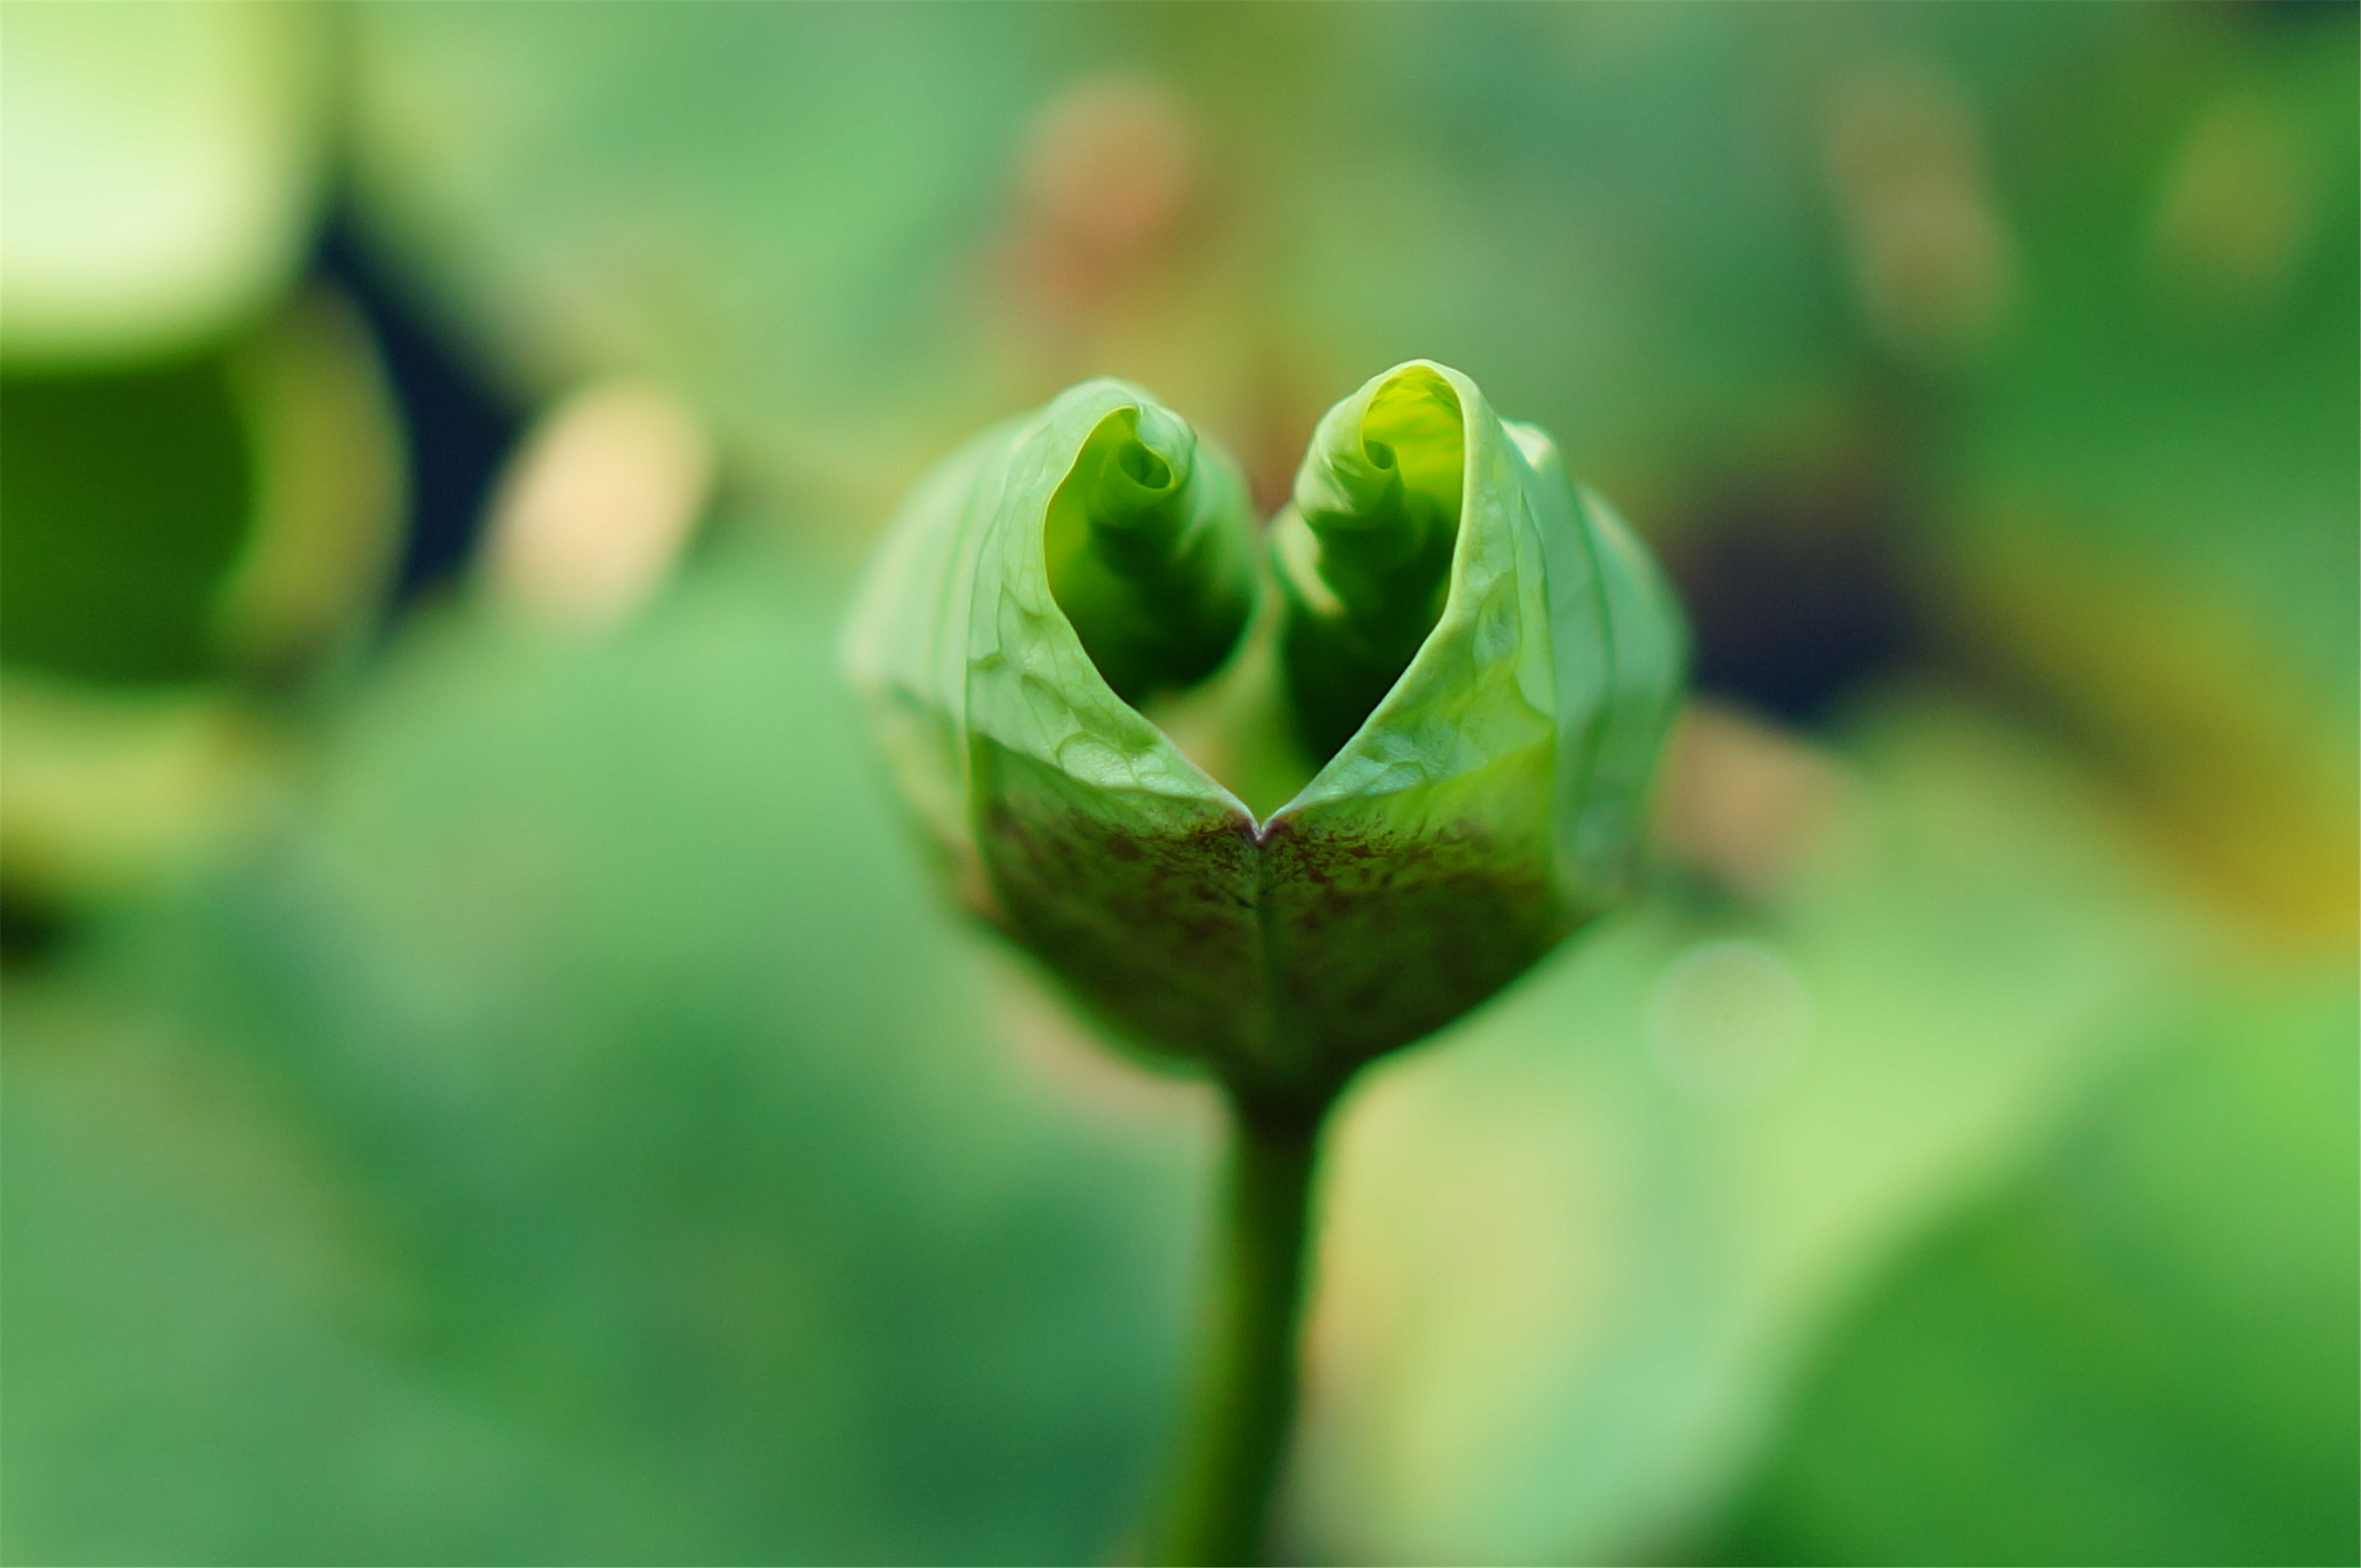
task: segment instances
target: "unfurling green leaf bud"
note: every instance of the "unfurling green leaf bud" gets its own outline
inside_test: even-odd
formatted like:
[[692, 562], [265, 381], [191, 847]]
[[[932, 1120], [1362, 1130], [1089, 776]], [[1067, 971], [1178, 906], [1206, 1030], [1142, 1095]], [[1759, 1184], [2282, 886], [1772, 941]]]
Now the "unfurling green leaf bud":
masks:
[[1278, 576], [1289, 601], [1283, 650], [1294, 708], [1306, 742], [1318, 756], [1330, 755], [1356, 730], [1403, 671], [1441, 616], [1459, 522], [1466, 443], [1457, 399], [1446, 378], [1431, 367], [1411, 365], [1375, 383], [1323, 418], [1296, 483], [1294, 505], [1273, 524]]
[[1246, 623], [1253, 589], [1252, 535], [1241, 487], [1225, 468], [1201, 479], [1195, 436], [1176, 416], [1146, 401], [1109, 412], [1093, 430], [1049, 506], [1045, 548], [1051, 591], [1095, 664], [1117, 695], [1135, 703], [1157, 690], [1194, 685], [1229, 656]]
[[[921, 484], [889, 530], [848, 629], [847, 657], [899, 782], [965, 903], [1038, 958], [1084, 1005], [1148, 1051], [1201, 1062], [1247, 1101], [1318, 1102], [1369, 1058], [1434, 1032], [1484, 1001], [1625, 890], [1637, 850], [1650, 774], [1681, 688], [1685, 642], [1677, 609], [1652, 563], [1601, 500], [1572, 486], [1547, 435], [1499, 419], [1464, 375], [1418, 361], [1374, 379], [1324, 419], [1271, 540], [1259, 591], [1243, 488], [1228, 461], [1136, 388], [1096, 380], [977, 439]], [[1301, 790], [1260, 817], [1134, 705], [1148, 695], [1202, 685], [1227, 695], [1211, 706], [1227, 723], [1273, 731], [1214, 737], [1227, 755], [1301, 747]]]

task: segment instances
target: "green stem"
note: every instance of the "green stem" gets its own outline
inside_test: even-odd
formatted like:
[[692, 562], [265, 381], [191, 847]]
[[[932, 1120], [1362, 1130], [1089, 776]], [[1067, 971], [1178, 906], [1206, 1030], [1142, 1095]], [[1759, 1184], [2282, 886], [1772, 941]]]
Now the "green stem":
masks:
[[1248, 1103], [1231, 1099], [1232, 1142], [1224, 1185], [1218, 1251], [1204, 1317], [1189, 1414], [1159, 1527], [1148, 1543], [1148, 1562], [1172, 1565], [1240, 1565], [1259, 1563], [1273, 1496], [1286, 1454], [1300, 1387], [1299, 1341], [1317, 1143], [1332, 1100], [1279, 1109]]

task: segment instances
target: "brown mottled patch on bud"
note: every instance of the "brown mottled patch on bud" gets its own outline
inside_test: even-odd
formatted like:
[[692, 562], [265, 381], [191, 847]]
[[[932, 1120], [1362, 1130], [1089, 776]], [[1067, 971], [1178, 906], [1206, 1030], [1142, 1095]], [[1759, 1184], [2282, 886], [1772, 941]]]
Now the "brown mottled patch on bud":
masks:
[[979, 753], [979, 773], [990, 782], [978, 837], [1005, 928], [1095, 1014], [1156, 1053], [1188, 1059], [1211, 1052], [1227, 1059], [1263, 1059], [1273, 1054], [1273, 1023], [1258, 914], [1260, 865], [1252, 823], [1239, 815], [1203, 810], [1149, 824], [1078, 807], [1062, 776], [1018, 753], [993, 746]]
[[1292, 1043], [1313, 1063], [1312, 1077], [1343, 1076], [1372, 1055], [1414, 1042], [1443, 1028], [1514, 980], [1554, 946], [1568, 927], [1548, 877], [1545, 847], [1507, 839], [1472, 822], [1427, 837], [1323, 829], [1284, 820], [1273, 823], [1261, 846], [1266, 863], [1264, 916], [1270, 927], [1274, 968], [1286, 978], [1281, 1004]]

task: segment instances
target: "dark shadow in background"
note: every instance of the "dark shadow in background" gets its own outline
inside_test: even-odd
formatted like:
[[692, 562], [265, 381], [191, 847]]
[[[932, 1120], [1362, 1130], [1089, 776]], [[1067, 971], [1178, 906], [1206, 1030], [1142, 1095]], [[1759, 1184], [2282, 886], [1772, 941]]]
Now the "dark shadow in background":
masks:
[[348, 203], [336, 204], [314, 253], [313, 272], [348, 298], [365, 319], [380, 353], [407, 443], [408, 499], [400, 562], [390, 596], [395, 613], [456, 578], [474, 553], [484, 521], [485, 502], [522, 428], [522, 413], [452, 346], [447, 333], [423, 310], [414, 287], [403, 282], [353, 218]]

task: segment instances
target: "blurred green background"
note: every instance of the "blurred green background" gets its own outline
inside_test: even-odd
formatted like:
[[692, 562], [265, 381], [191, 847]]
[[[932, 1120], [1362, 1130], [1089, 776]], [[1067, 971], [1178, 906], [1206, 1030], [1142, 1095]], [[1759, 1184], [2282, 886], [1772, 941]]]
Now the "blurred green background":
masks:
[[1700, 690], [1667, 765], [1651, 890], [1486, 1011], [1369, 1077], [1345, 1109], [1325, 1190], [1307, 1424], [1284, 1501], [1284, 1550], [1301, 1563], [2352, 1563], [2361, 1554], [2361, 1147], [2356, 1147], [2356, 758], [2361, 758], [2361, 128], [2352, 5], [5, 5], [0, 18], [0, 988], [5, 1041], [0, 1553], [12, 1563], [1119, 1562], [1170, 1428], [1217, 1125], [1209, 1095], [1109, 1057], [924, 888], [832, 673], [834, 624], [863, 543], [919, 470], [968, 432], [1100, 371], [1137, 378], [1240, 454], [1270, 506], [1326, 404], [1408, 356], [1462, 367], [1631, 515], [1675, 571], [1697, 621]]

